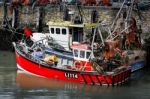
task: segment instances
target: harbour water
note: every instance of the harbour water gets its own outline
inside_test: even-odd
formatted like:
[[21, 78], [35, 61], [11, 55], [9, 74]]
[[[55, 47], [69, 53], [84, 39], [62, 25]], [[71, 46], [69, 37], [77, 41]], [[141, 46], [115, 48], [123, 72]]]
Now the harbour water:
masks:
[[149, 69], [147, 69], [141, 70], [132, 74], [131, 79], [129, 82], [124, 84], [120, 86], [111, 87], [103, 86], [92, 85], [78, 84], [60, 81], [49, 80], [49, 79], [39, 77], [23, 73], [24, 72], [18, 71], [17, 71], [14, 52], [0, 51], [0, 99], [150, 99], [150, 76], [149, 78], [150, 73]]

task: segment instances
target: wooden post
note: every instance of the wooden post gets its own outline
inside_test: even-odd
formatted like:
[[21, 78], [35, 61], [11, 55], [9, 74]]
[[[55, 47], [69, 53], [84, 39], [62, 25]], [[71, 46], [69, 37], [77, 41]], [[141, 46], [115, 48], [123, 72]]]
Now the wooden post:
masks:
[[3, 7], [3, 24], [2, 24], [4, 28], [7, 28], [8, 27], [7, 22], [7, 9], [6, 0], [4, 0]]
[[43, 7], [38, 7], [38, 13], [37, 11], [38, 16], [37, 14], [38, 17], [37, 18], [36, 27], [38, 31], [38, 32], [42, 32], [43, 28], [43, 22], [45, 14]]
[[19, 13], [18, 6], [17, 6], [13, 8], [12, 19], [12, 23], [11, 24], [12, 28], [17, 28], [19, 25]]

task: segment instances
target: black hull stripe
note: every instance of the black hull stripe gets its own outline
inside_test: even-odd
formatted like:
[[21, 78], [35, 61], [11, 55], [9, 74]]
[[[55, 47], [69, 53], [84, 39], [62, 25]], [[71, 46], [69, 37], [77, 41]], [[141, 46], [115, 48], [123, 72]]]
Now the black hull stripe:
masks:
[[85, 83], [87, 84], [87, 82], [84, 76], [84, 74], [81, 74], [82, 77]]
[[102, 84], [98, 77], [98, 75], [96, 75], [96, 77], [100, 85], [102, 86]]
[[93, 85], [95, 84], [91, 76], [92, 75], [88, 75]]

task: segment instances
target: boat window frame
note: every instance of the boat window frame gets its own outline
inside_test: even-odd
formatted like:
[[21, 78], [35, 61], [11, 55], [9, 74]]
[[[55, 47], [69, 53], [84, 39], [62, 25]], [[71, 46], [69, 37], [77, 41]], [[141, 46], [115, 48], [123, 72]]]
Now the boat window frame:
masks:
[[[79, 50], [77, 49], [73, 49], [73, 54], [75, 58], [79, 58]], [[77, 56], [76, 54], [75, 50], [76, 52], [77, 50]]]
[[[73, 50], [73, 57], [81, 60], [88, 60], [91, 54], [91, 51], [86, 50], [74, 49]], [[84, 53], [83, 57], [81, 57], [81, 51], [85, 52]], [[78, 52], [75, 52], [76, 51]], [[89, 53], [89, 54], [88, 55], [88, 53]]]
[[[67, 33], [67, 29], [66, 28], [62, 28], [61, 32], [62, 32], [62, 35], [66, 35]], [[65, 31], [64, 33], [63, 31], [64, 29]]]
[[[60, 34], [61, 31], [60, 28], [55, 28], [56, 34]], [[60, 32], [57, 31], [58, 29], [59, 31]]]
[[[52, 34], [56, 33], [55, 32], [55, 29], [56, 28], [50, 28], [51, 35]], [[53, 29], [53, 33], [52, 30], [52, 29]]]
[[[91, 52], [90, 51], [86, 51], [86, 55], [85, 58], [88, 59], [89, 59], [90, 55], [91, 57]], [[89, 52], [89, 56], [87, 56], [88, 54]]]
[[[85, 59], [86, 53], [86, 51], [84, 50], [78, 50], [80, 51], [79, 56], [80, 59]], [[82, 56], [81, 53], [81, 52], [84, 52]]]

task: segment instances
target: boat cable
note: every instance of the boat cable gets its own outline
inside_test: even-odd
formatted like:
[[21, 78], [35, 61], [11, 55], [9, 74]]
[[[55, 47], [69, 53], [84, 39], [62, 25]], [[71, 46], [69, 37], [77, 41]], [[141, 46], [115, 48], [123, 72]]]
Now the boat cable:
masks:
[[[127, 16], [125, 20], [126, 23], [125, 23], [125, 29], [123, 30], [119, 34], [123, 33], [124, 31], [128, 31], [128, 28], [130, 28], [130, 26], [127, 25], [128, 20], [127, 22], [128, 18], [130, 18], [133, 6], [134, 0], [132, 2], [130, 7], [128, 7], [128, 13]], [[117, 20], [122, 9], [122, 7], [120, 8], [120, 10], [118, 11], [117, 15], [113, 23], [111, 26], [110, 30], [109, 31], [111, 32], [112, 27], [114, 27], [116, 21]], [[112, 33], [110, 33], [110, 35], [106, 38], [106, 40], [109, 39], [111, 37], [113, 40], [115, 38], [118, 37], [119, 35], [116, 36], [116, 37], [112, 38], [112, 35], [114, 35], [115, 32], [118, 27], [115, 28]], [[109, 29], [109, 28], [108, 29]]]
[[124, 6], [126, 2], [126, 0], [124, 0], [124, 1], [121, 6], [121, 7], [118, 12], [110, 28], [111, 29], [113, 29], [114, 26], [116, 21], [118, 18], [120, 13]]

